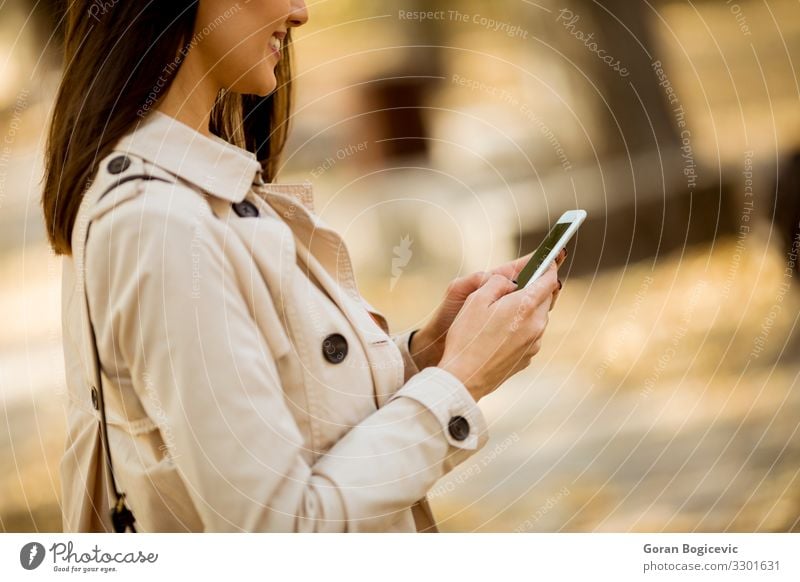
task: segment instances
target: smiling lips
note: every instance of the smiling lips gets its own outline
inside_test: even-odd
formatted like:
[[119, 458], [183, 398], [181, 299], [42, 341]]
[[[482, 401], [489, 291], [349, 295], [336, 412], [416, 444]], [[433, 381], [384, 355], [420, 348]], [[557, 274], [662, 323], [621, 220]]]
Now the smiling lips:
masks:
[[269, 42], [269, 46], [275, 56], [279, 59], [281, 58], [281, 51], [282, 41], [285, 36], [286, 32], [276, 32], [270, 37]]

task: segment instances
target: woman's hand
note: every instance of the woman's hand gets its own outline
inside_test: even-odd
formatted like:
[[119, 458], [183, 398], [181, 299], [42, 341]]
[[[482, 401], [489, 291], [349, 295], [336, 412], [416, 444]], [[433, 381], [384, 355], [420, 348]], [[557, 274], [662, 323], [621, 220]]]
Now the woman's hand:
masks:
[[542, 338], [549, 319], [549, 312], [554, 294], [558, 291], [557, 264], [552, 262], [546, 272], [528, 287], [517, 290], [516, 284], [503, 275], [495, 274], [481, 287], [468, 297], [448, 333], [445, 350], [439, 367], [451, 373], [461, 381], [476, 401], [493, 391], [508, 378], [528, 366], [541, 347]]
[[[428, 323], [412, 335], [410, 346], [410, 352], [415, 363], [419, 369], [437, 365], [443, 356], [447, 333], [460, 310], [469, 295], [481, 287], [494, 275], [501, 275], [513, 281], [534, 253], [532, 252], [526, 255], [501, 265], [489, 271], [480, 271], [452, 280], [447, 287], [444, 299], [438, 308], [434, 316]], [[560, 267], [567, 255], [566, 248], [555, 258], [556, 266]], [[561, 286], [559, 280], [559, 288], [553, 293], [550, 309], [555, 305]], [[510, 287], [510, 291], [516, 290]]]

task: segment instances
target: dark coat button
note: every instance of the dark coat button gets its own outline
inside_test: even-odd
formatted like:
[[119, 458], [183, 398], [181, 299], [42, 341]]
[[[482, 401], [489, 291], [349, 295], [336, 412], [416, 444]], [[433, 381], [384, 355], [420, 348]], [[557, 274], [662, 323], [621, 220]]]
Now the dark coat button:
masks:
[[232, 204], [232, 207], [238, 216], [243, 217], [259, 217], [259, 212], [256, 206], [250, 201], [245, 199], [240, 202]]
[[110, 173], [114, 174], [118, 174], [123, 172], [128, 169], [131, 163], [130, 159], [126, 156], [122, 155], [113, 158], [108, 164], [107, 168]]
[[93, 407], [97, 410], [99, 409], [99, 404], [98, 395], [97, 391], [95, 387], [91, 387], [91, 398]]
[[448, 427], [450, 433], [453, 438], [460, 441], [466, 439], [469, 434], [470, 430], [469, 422], [462, 416], [458, 415], [453, 417], [449, 420]]
[[345, 357], [348, 351], [348, 346], [346, 338], [340, 334], [335, 333], [326, 337], [323, 342], [322, 347], [323, 356], [330, 362], [336, 364], [340, 363]]

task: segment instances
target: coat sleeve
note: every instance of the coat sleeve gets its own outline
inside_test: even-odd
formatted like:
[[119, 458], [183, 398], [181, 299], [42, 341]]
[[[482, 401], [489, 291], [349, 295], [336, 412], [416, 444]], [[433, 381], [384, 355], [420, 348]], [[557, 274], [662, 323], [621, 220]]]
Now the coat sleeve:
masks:
[[301, 453], [306, 444], [285, 400], [274, 356], [262, 335], [239, 287], [255, 283], [239, 280], [226, 254], [225, 228], [195, 192], [186, 193], [197, 201], [191, 210], [176, 205], [176, 194], [166, 191], [154, 196], [149, 185], [144, 193], [92, 221], [86, 249], [87, 285], [91, 306], [91, 295], [109, 294], [109, 312], [93, 314], [96, 326], [115, 326], [111, 331], [146, 413], [158, 423], [167, 446], [207, 531], [318, 531], [337, 532], [382, 531], [429, 490], [439, 478], [484, 446], [488, 438], [486, 421], [472, 396], [458, 379], [439, 367], [426, 368], [402, 386], [385, 405], [354, 427], [312, 466]]
[[400, 351], [404, 365], [404, 382], [407, 382], [420, 371], [412, 357], [410, 351], [410, 338], [412, 333], [418, 330], [409, 330], [399, 334], [392, 335], [391, 338]]

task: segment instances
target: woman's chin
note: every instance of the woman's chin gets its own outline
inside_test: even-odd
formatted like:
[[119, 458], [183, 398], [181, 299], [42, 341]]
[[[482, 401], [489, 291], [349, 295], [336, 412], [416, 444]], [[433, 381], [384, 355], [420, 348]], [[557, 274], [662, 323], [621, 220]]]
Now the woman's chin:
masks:
[[277, 86], [277, 81], [274, 70], [275, 66], [269, 59], [264, 65], [252, 70], [253, 78], [247, 79], [248, 83], [237, 83], [233, 90], [240, 93], [252, 94], [264, 97], [273, 92]]

